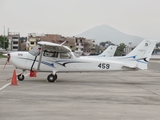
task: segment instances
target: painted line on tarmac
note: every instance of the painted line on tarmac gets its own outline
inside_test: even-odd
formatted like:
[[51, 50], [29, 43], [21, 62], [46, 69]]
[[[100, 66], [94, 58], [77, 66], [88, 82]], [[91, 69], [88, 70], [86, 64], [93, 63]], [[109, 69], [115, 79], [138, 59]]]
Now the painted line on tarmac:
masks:
[[10, 83], [7, 84], [0, 88], [0, 91], [4, 89], [10, 85], [12, 84]]

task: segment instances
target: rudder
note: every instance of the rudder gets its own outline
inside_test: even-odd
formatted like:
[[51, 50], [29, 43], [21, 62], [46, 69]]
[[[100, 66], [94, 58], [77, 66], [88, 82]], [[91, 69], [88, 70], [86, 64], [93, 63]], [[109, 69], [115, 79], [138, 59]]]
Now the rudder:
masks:
[[127, 55], [127, 57], [133, 57], [133, 58], [129, 63], [132, 61], [136, 61], [136, 64], [137, 68], [142, 69], [147, 69], [147, 66], [148, 62], [150, 59], [152, 53], [156, 44], [156, 41], [154, 40], [143, 40], [138, 46]]

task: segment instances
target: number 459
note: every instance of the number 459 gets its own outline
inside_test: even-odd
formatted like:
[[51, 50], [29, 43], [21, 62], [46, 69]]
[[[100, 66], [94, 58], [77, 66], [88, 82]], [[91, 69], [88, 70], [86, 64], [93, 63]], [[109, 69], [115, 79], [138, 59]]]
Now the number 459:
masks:
[[105, 63], [101, 63], [97, 66], [100, 68], [105, 69], [109, 69], [110, 65]]

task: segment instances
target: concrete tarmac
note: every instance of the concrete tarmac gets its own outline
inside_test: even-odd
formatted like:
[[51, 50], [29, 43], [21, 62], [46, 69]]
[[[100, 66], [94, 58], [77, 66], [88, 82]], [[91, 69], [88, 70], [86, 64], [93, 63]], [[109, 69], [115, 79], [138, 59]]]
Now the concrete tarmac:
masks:
[[[0, 90], [0, 120], [159, 120], [160, 118], [160, 61], [151, 61], [149, 64], [149, 69], [142, 71], [113, 72], [99, 73], [63, 73], [58, 74], [58, 79], [56, 83], [50, 83], [46, 82], [46, 78], [49, 73], [38, 73], [36, 78], [26, 77], [24, 81], [18, 81], [18, 86], [12, 86], [10, 85], [4, 89]], [[10, 82], [10, 80], [5, 81], [12, 76], [14, 68], [11, 64], [7, 65], [5, 70], [3, 72], [3, 65], [6, 59], [0, 59], [0, 88]], [[22, 71], [17, 70], [17, 74]]]

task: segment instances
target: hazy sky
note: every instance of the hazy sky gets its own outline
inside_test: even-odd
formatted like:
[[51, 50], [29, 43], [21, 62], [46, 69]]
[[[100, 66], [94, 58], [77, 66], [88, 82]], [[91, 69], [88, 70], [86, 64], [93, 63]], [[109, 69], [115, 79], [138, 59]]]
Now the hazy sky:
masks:
[[126, 34], [134, 35], [146, 38], [155, 39], [160, 40], [160, 0], [0, 0], [0, 34], [4, 34], [4, 25], [6, 29], [6, 32], [8, 27], [11, 32], [20, 32], [22, 36], [27, 36], [27, 33], [33, 33], [31, 32], [40, 33], [47, 33], [60, 34], [64, 36], [74, 36], [91, 28], [97, 26], [104, 24], [111, 26]]

